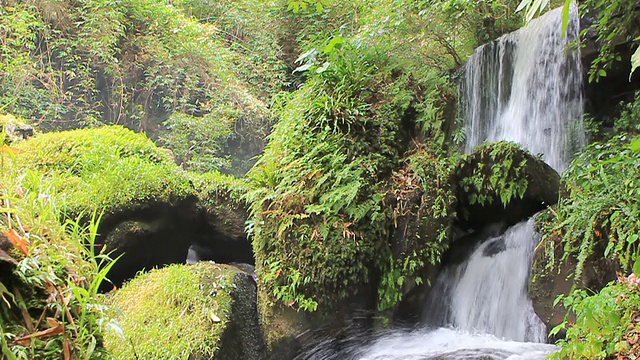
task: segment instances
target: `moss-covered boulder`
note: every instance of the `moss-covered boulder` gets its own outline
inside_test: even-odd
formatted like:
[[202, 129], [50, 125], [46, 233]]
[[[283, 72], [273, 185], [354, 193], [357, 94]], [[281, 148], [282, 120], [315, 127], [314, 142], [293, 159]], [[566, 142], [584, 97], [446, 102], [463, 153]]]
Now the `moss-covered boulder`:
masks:
[[40, 181], [33, 187], [53, 187], [56, 201], [68, 217], [88, 220], [92, 212], [103, 212], [96, 244], [111, 253], [113, 257], [124, 254], [111, 270], [109, 278], [117, 285], [134, 276], [138, 271], [175, 263], [184, 263], [191, 245], [200, 249], [200, 259], [221, 262], [253, 263], [252, 249], [242, 229], [247, 212], [240, 198], [241, 180], [214, 172], [206, 174], [197, 174], [186, 172], [176, 165], [169, 151], [156, 146], [146, 135], [118, 126], [107, 126], [99, 128], [46, 133], [15, 145], [21, 152], [16, 156], [18, 164], [43, 174]]
[[490, 223], [503, 223], [507, 226], [514, 224], [557, 202], [559, 185], [559, 176], [557, 172], [541, 160], [513, 143], [501, 141], [494, 143], [486, 143], [478, 147], [473, 153], [463, 156], [459, 162], [454, 173], [454, 181], [457, 186], [457, 196], [458, 201], [457, 210], [460, 225], [465, 228], [479, 229]]
[[231, 266], [202, 262], [196, 265], [174, 265], [140, 274], [112, 295], [111, 304], [119, 310], [117, 317], [124, 334], [110, 332], [106, 339], [106, 346], [118, 359], [188, 359], [258, 360], [264, 358], [264, 349], [256, 305], [256, 287], [251, 275]]
[[191, 186], [185, 172], [181, 171], [174, 163], [170, 153], [158, 147], [146, 136], [118, 126], [108, 126], [98, 128], [46, 133], [15, 145], [23, 151], [19, 156], [19, 161], [27, 167], [37, 169], [48, 175], [47, 180], [58, 189], [58, 196], [67, 213], [72, 216], [98, 208], [104, 211], [107, 215], [144, 206], [148, 201], [170, 202], [186, 198], [191, 192]]

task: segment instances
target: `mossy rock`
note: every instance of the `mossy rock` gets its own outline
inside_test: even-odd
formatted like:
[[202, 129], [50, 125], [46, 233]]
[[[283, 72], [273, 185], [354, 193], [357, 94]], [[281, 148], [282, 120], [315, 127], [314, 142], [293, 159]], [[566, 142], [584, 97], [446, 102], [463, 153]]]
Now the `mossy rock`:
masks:
[[201, 359], [250, 360], [263, 358], [263, 344], [257, 317], [255, 284], [250, 275], [231, 266], [202, 262], [196, 265], [174, 265], [140, 274], [115, 293], [110, 300], [111, 304], [118, 312], [117, 318], [123, 331], [125, 339], [114, 332], [109, 332], [106, 338], [106, 347], [117, 359]]
[[106, 126], [98, 128], [46, 133], [14, 145], [21, 151], [15, 157], [15, 164], [28, 170], [29, 174], [26, 191], [41, 193], [43, 188], [54, 197], [55, 202], [69, 218], [81, 217], [82, 222], [87, 221], [93, 212], [103, 213], [96, 242], [100, 248], [104, 244], [113, 257], [126, 253], [112, 268], [108, 277], [117, 285], [133, 277], [138, 271], [175, 263], [184, 263], [189, 245], [198, 244], [212, 255], [202, 257], [219, 262], [232, 262], [254, 263], [251, 246], [244, 233], [246, 210], [243, 202], [239, 200], [243, 188], [241, 180], [215, 172], [200, 174], [186, 172], [175, 163], [170, 152], [155, 145], [146, 135], [118, 126]]
[[12, 115], [8, 114], [0, 114], [0, 132], [4, 133], [0, 138], [2, 138], [4, 143], [11, 143], [21, 141], [29, 138], [34, 135], [34, 131], [33, 127], [25, 123], [21, 120]]
[[558, 198], [560, 177], [557, 172], [539, 158], [534, 156], [514, 143], [502, 141], [494, 143], [486, 143], [481, 145], [472, 153], [462, 157], [454, 171], [454, 182], [456, 186], [458, 203], [457, 210], [460, 225], [464, 228], [479, 229], [490, 223], [502, 223], [506, 226], [512, 225], [557, 202]]
[[174, 164], [170, 154], [165, 150], [158, 147], [143, 134], [137, 133], [119, 126], [106, 126], [101, 128], [83, 129], [42, 134], [16, 145], [23, 152], [17, 157], [17, 161], [26, 167], [36, 169], [45, 174], [47, 183], [58, 190], [59, 202], [69, 215], [73, 216], [96, 209], [102, 209], [107, 214], [134, 208], [148, 201], [157, 201], [170, 202], [188, 196], [193, 190], [186, 173]]

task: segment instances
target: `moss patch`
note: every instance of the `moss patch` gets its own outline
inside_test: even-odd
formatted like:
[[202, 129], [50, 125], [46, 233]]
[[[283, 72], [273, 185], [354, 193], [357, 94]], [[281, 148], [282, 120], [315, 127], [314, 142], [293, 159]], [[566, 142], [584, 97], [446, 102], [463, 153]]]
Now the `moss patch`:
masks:
[[126, 208], [134, 208], [146, 201], [156, 201], [169, 202], [173, 200], [186, 197], [192, 190], [188, 177], [174, 164], [170, 155], [167, 151], [157, 147], [146, 136], [118, 126], [109, 126], [99, 128], [47, 133], [15, 145], [23, 151], [15, 159], [23, 166], [39, 170], [44, 174], [44, 182], [53, 184], [59, 190], [55, 196], [59, 198], [59, 202], [69, 214], [76, 214], [96, 208], [104, 209], [106, 213], [113, 213]]
[[124, 332], [125, 341], [114, 333], [109, 333], [106, 339], [106, 347], [119, 359], [185, 359], [192, 355], [213, 356], [218, 348], [220, 338], [228, 323], [234, 277], [238, 270], [232, 267], [203, 262], [196, 265], [174, 265], [139, 275], [112, 296], [112, 304], [121, 310], [118, 318]]

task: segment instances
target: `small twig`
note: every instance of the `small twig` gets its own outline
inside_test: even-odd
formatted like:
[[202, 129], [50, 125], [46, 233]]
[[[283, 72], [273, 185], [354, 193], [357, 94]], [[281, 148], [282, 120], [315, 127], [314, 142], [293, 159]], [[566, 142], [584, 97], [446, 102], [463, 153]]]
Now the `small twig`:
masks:
[[78, 337], [78, 331], [72, 316], [67, 305], [63, 296], [62, 295], [62, 289], [58, 286], [57, 285], [58, 295], [58, 296], [64, 308], [69, 321], [73, 328], [76, 338]]
[[36, 330], [37, 329], [44, 318], [47, 309], [45, 307], [42, 312], [35, 325]]

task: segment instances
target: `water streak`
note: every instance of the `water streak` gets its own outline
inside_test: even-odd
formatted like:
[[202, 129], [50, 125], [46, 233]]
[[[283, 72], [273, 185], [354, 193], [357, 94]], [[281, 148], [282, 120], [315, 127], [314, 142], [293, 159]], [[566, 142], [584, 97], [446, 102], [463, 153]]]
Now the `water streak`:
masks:
[[582, 126], [583, 105], [582, 90], [582, 72], [579, 51], [568, 49], [568, 44], [578, 36], [579, 28], [576, 10], [572, 9], [566, 38], [561, 36], [562, 9], [556, 9], [533, 21], [527, 26], [477, 49], [463, 68], [463, 79], [460, 85], [462, 115], [466, 122], [465, 133], [467, 137], [465, 151], [469, 152], [483, 141], [507, 140], [517, 142], [535, 154], [542, 154], [545, 161], [560, 173], [566, 168], [573, 153], [584, 147], [585, 141]]

